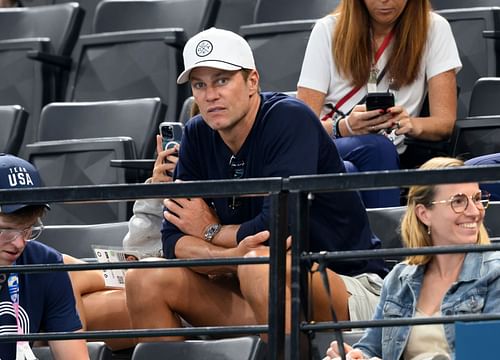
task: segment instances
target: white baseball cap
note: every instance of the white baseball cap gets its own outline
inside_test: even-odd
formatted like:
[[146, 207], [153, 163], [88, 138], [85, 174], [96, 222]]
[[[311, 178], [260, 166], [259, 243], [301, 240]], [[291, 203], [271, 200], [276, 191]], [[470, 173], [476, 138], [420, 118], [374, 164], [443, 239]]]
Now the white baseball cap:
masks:
[[185, 69], [177, 79], [177, 83], [181, 84], [189, 81], [189, 76], [192, 69], [199, 67], [209, 67], [224, 70], [233, 71], [243, 69], [256, 69], [252, 51], [247, 41], [236, 33], [226, 30], [214, 28], [210, 28], [197, 34], [187, 41], [183, 51]]

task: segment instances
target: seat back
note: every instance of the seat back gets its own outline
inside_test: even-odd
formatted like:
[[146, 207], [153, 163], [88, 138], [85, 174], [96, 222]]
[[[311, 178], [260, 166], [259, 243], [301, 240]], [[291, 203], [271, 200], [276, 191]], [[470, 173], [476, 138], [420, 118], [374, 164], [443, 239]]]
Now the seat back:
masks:
[[499, 0], [473, 0], [475, 1], [467, 0], [431, 0], [432, 7], [436, 10], [448, 9], [465, 8], [471, 7], [471, 5], [475, 7], [494, 6], [500, 5]]
[[202, 30], [213, 26], [215, 21], [220, 4], [220, 0], [150, 0], [146, 1], [142, 0], [104, 0], [99, 3], [96, 12], [94, 26], [94, 33], [159, 28], [182, 28], [185, 32], [188, 38], [194, 35]]
[[260, 75], [260, 85], [263, 91], [285, 91], [296, 90], [305, 51], [313, 25], [314, 27], [315, 20], [297, 20], [272, 23], [256, 24], [240, 27], [240, 33], [248, 42], [253, 51], [256, 65]]
[[[69, 140], [38, 142], [27, 146], [27, 160], [33, 164], [39, 171], [42, 180], [45, 186], [74, 186], [116, 184], [131, 182], [126, 171], [120, 168], [110, 167], [110, 159], [136, 159], [134, 143], [131, 138], [123, 137], [115, 138], [104, 138]], [[54, 204], [44, 217], [44, 224], [92, 224], [127, 221], [130, 216], [131, 204], [126, 202], [105, 202], [107, 203]]]
[[480, 156], [493, 153], [500, 152], [500, 115], [494, 116], [480, 116], [457, 120], [451, 142], [451, 155], [455, 157], [459, 157], [463, 159], [470, 159], [474, 157]]
[[0, 106], [0, 152], [2, 152], [17, 155], [21, 145], [27, 121], [29, 115], [25, 109], [18, 105], [14, 105], [10, 106]]
[[51, 45], [51, 53], [59, 55], [65, 55], [69, 56], [78, 38], [82, 22], [84, 17], [84, 13], [77, 2], [67, 2], [55, 5], [17, 8], [0, 8], [0, 40], [10, 39], [33, 38], [39, 38], [44, 37], [50, 39]]
[[187, 85], [178, 86], [175, 81], [183, 66], [181, 50], [185, 40], [184, 30], [178, 28], [172, 29], [140, 30], [98, 34], [82, 36], [75, 50], [73, 67], [70, 76], [66, 101], [95, 101], [118, 100], [153, 97], [159, 97], [168, 107], [166, 119], [171, 122], [177, 120], [183, 101], [188, 95], [188, 89]]
[[25, 108], [31, 116], [29, 117], [19, 155], [24, 157], [25, 145], [36, 140], [39, 117], [42, 108], [47, 102], [55, 101], [57, 96], [64, 92], [66, 81], [67, 71], [43, 61], [38, 61], [27, 57], [29, 53], [34, 56], [48, 55], [54, 57], [68, 59], [77, 40], [83, 16], [83, 11], [76, 2], [63, 4], [28, 8], [0, 9], [0, 69], [0, 105], [7, 105], [18, 104]]
[[485, 77], [477, 80], [474, 85], [472, 90], [468, 114], [469, 117], [476, 116], [500, 115], [500, 103], [498, 100], [500, 96], [500, 77]]
[[229, 360], [254, 360], [265, 359], [265, 351], [264, 344], [259, 337], [253, 336], [232, 338], [217, 340], [191, 340], [180, 342], [159, 342], [139, 343], [135, 348], [132, 356], [132, 360], [145, 360], [166, 358], [175, 359], [191, 360], [206, 359]]
[[22, 158], [25, 149], [25, 145], [36, 140], [38, 124], [41, 109], [48, 102], [52, 101], [54, 92], [53, 77], [51, 72], [46, 64], [26, 58], [26, 52], [32, 50], [45, 52], [50, 50], [50, 40], [45, 38], [37, 39], [10, 40], [0, 41], [0, 75], [0, 105], [8, 105], [17, 104], [23, 107], [31, 115], [28, 119], [19, 152]]
[[340, 2], [340, 0], [310, 0], [306, 1], [300, 0], [258, 0], [255, 10], [254, 18], [254, 22], [257, 23], [271, 22], [292, 20], [307, 19], [316, 19], [325, 16], [333, 11]]
[[[104, 342], [87, 342], [87, 346], [89, 354], [89, 360], [112, 360], [113, 358], [111, 349], [107, 347]], [[39, 347], [33, 347], [33, 352], [37, 359], [38, 360], [53, 360], [54, 358], [51, 352], [50, 347], [46, 346]]]
[[500, 7], [481, 7], [479, 8], [471, 8], [440, 10], [438, 13], [447, 19], [450, 24], [454, 36], [456, 41], [463, 67], [461, 71], [457, 74], [457, 84], [459, 88], [458, 109], [458, 118], [463, 118], [467, 116], [473, 87], [476, 81], [482, 77], [490, 77], [498, 75], [499, 61], [496, 50], [500, 45], [497, 37], [497, 33], [500, 29]]
[[98, 245], [122, 247], [122, 241], [128, 230], [128, 221], [122, 222], [108, 223], [88, 225], [49, 225], [45, 226], [43, 232], [37, 240], [38, 241], [58, 250], [59, 252], [70, 255], [76, 258], [85, 259], [94, 259], [95, 255], [92, 249], [92, 245]]
[[164, 119], [166, 108], [159, 98], [146, 98], [129, 100], [96, 102], [75, 102], [53, 103], [46, 105], [43, 109], [41, 115], [38, 141], [45, 141], [105, 137], [128, 136], [134, 140], [138, 157], [143, 158], [153, 158], [156, 147], [155, 137], [158, 132], [158, 125]]
[[238, 32], [240, 27], [244, 25], [248, 25], [254, 23], [254, 14], [257, 0], [221, 0], [220, 6], [215, 23], [215, 27], [230, 30], [234, 32]]

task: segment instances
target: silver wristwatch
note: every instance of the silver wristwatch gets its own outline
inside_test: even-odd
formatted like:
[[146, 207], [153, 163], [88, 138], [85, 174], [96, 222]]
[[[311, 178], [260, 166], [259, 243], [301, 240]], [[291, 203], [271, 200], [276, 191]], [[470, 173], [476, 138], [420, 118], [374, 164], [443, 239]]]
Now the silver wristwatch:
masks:
[[221, 230], [222, 226], [221, 224], [212, 224], [210, 225], [209, 225], [204, 234], [204, 240], [211, 243], [216, 234]]

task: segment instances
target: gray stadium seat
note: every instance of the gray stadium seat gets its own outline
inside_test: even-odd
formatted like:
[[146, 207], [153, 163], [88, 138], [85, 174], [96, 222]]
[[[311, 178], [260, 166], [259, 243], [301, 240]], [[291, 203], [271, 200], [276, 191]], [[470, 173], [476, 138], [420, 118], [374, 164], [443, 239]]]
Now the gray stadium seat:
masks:
[[[114, 137], [109, 138], [81, 139], [39, 142], [27, 145], [27, 159], [39, 170], [41, 178], [45, 186], [72, 186], [114, 184], [133, 182], [125, 169], [110, 167], [110, 159], [136, 159], [134, 140], [128, 137]], [[44, 217], [44, 224], [93, 224], [124, 221], [128, 220], [131, 214], [131, 203], [123, 202], [111, 202], [107, 203], [54, 204]]]
[[185, 41], [185, 32], [180, 28], [170, 28], [168, 29], [136, 30], [88, 35], [80, 37], [74, 53], [74, 62], [69, 81], [66, 101], [95, 101], [118, 100], [152, 97], [159, 97], [167, 106], [167, 121], [175, 121], [178, 117], [181, 106], [188, 93], [188, 86], [178, 86], [175, 80], [183, 67], [182, 62], [181, 50]]
[[431, 2], [433, 9], [438, 10], [446, 9], [467, 8], [473, 6], [477, 7], [492, 6], [500, 6], [500, 0], [472, 0], [474, 1], [468, 0], [431, 0]]
[[31, 115], [28, 120], [20, 154], [23, 155], [24, 145], [36, 139], [39, 115], [42, 108], [47, 102], [55, 101], [64, 91], [70, 55], [79, 33], [83, 12], [76, 2], [66, 4], [28, 8], [10, 8], [0, 9], [0, 76], [0, 105], [8, 105], [17, 104], [23, 106]]
[[493, 153], [500, 152], [500, 115], [494, 116], [481, 116], [471, 117], [464, 119], [458, 119], [455, 126], [454, 132], [451, 139], [451, 155], [455, 157], [459, 157], [466, 160], [475, 157]]
[[156, 147], [155, 137], [158, 132], [158, 125], [164, 119], [166, 107], [159, 98], [146, 98], [140, 99], [94, 102], [75, 102], [53, 103], [47, 105], [43, 108], [40, 118], [39, 141], [45, 141], [105, 137], [128, 136], [134, 140], [137, 157], [142, 158], [153, 158]]
[[258, 0], [221, 0], [220, 6], [215, 23], [215, 27], [230, 30], [237, 33], [242, 25], [248, 25], [254, 23], [254, 13], [257, 1]]
[[214, 26], [215, 20], [220, 4], [220, 0], [153, 0], [149, 1], [137, 0], [103, 0], [98, 4], [95, 16], [94, 29], [94, 33], [160, 28], [181, 28], [185, 31], [187, 39], [189, 38], [202, 30]]
[[462, 70], [457, 75], [457, 84], [459, 88], [458, 109], [458, 118], [463, 118], [467, 116], [473, 86], [478, 79], [482, 77], [492, 77], [499, 76], [500, 61], [496, 51], [499, 47], [500, 13], [500, 7], [470, 7], [471, 8], [440, 10], [436, 12], [448, 20], [455, 38], [463, 66]]
[[254, 19], [254, 23], [258, 23], [307, 19], [315, 19], [323, 17], [333, 11], [339, 3], [339, 0], [310, 0], [306, 1], [302, 0], [258, 0], [255, 10]]
[[232, 338], [217, 340], [189, 340], [181, 342], [160, 342], [140, 343], [136, 346], [132, 356], [132, 360], [170, 359], [195, 360], [203, 359], [224, 360], [256, 360], [265, 359], [265, 351], [264, 344], [259, 337], [252, 336], [246, 337]]
[[468, 113], [468, 117], [477, 116], [496, 115], [500, 115], [500, 77], [486, 77], [482, 78], [479, 78], [475, 83], [472, 90]]
[[291, 91], [296, 90], [305, 51], [311, 30], [316, 20], [296, 20], [271, 23], [255, 24], [241, 27], [239, 32], [248, 42], [253, 51], [256, 65], [260, 75], [260, 85], [263, 91]]
[[98, 245], [122, 247], [122, 239], [128, 231], [128, 221], [122, 222], [108, 223], [88, 225], [49, 225], [45, 226], [43, 231], [37, 241], [41, 242], [56, 249], [60, 252], [77, 258], [90, 260], [96, 258], [91, 245]]
[[25, 130], [27, 121], [29, 115], [24, 108], [18, 105], [13, 105], [11, 106], [0, 106], [0, 152], [2, 152], [17, 155], [20, 148]]
[[[110, 349], [102, 342], [88, 342], [87, 345], [89, 353], [89, 360], [112, 360], [112, 353]], [[48, 346], [43, 346], [39, 347], [34, 347], [33, 351], [37, 359], [38, 360], [52, 360], [54, 359]]]

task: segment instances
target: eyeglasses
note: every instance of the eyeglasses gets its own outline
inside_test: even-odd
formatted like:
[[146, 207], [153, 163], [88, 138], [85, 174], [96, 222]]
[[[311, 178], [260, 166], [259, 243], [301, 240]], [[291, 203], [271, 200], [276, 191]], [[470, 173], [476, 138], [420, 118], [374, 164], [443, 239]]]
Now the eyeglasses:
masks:
[[469, 204], [469, 199], [473, 201], [474, 204], [478, 209], [483, 210], [487, 208], [489, 204], [490, 193], [486, 191], [479, 191], [474, 194], [470, 196], [462, 193], [456, 194], [451, 197], [447, 200], [435, 201], [431, 202], [432, 205], [439, 204], [444, 204], [449, 203], [453, 211], [458, 214], [463, 213], [467, 208]]
[[26, 241], [30, 241], [34, 240], [38, 238], [42, 232], [44, 228], [43, 224], [39, 218], [36, 223], [33, 225], [24, 229], [19, 230], [15, 229], [0, 229], [0, 243], [5, 244], [15, 241], [17, 238], [22, 237]]
[[[239, 159], [232, 155], [229, 162], [230, 174], [231, 179], [242, 179], [245, 171], [245, 161]], [[228, 202], [228, 207], [232, 210], [234, 210], [241, 206], [243, 200], [234, 196]]]

